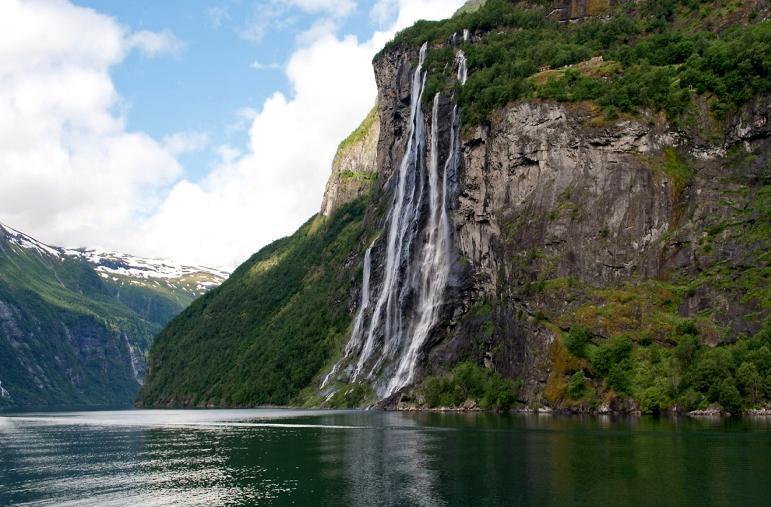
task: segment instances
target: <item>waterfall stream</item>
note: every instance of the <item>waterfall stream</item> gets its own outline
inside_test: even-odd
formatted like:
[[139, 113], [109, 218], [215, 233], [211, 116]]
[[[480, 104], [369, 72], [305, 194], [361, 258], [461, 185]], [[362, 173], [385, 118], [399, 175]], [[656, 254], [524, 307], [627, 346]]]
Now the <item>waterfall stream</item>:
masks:
[[420, 279], [415, 323], [410, 329], [408, 346], [399, 359], [398, 366], [387, 387], [386, 396], [409, 384], [413, 380], [419, 352], [435, 323], [448, 277], [450, 266], [450, 229], [447, 211], [447, 175], [451, 164], [455, 164], [455, 127], [456, 107], [453, 108], [452, 119], [453, 133], [451, 137], [450, 153], [443, 168], [441, 186], [439, 182], [439, 163], [438, 159], [439, 103], [440, 96], [438, 92], [433, 99], [430, 156], [430, 161], [428, 170], [429, 190], [429, 219], [427, 225], [427, 236], [418, 268]]
[[457, 80], [461, 85], [465, 85], [467, 78], [467, 74], [468, 72], [467, 67], [467, 63], [465, 55], [463, 51], [459, 50], [456, 57], [458, 64]]
[[366, 375], [369, 379], [385, 357], [385, 353], [389, 353], [397, 346], [403, 321], [401, 308], [398, 301], [400, 292], [399, 273], [404, 263], [409, 264], [409, 249], [417, 219], [422, 192], [416, 192], [417, 177], [422, 168], [425, 150], [424, 141], [424, 117], [421, 106], [425, 81], [425, 75], [422, 71], [428, 44], [424, 44], [420, 50], [419, 62], [413, 77], [411, 91], [411, 100], [410, 131], [404, 156], [397, 174], [397, 185], [388, 220], [389, 224], [386, 251], [386, 261], [381, 291], [372, 314], [367, 335], [354, 372], [353, 381], [358, 380], [373, 352], [381, 319], [384, 320], [384, 336], [383, 353]]
[[[361, 345], [362, 332], [364, 319], [367, 310], [369, 306], [370, 292], [369, 288], [370, 284], [371, 258], [371, 254], [375, 241], [366, 249], [363, 264], [362, 287], [359, 308], [355, 317], [353, 329], [351, 336], [345, 350], [344, 357], [350, 357]], [[339, 370], [340, 366], [340, 361], [334, 365], [332, 370], [326, 375], [322, 382], [321, 387], [325, 387], [329, 381]]]
[[[364, 255], [362, 289], [359, 307], [356, 314], [351, 335], [342, 358], [322, 381], [322, 388], [340, 373], [340, 368], [345, 364], [348, 381], [370, 381], [381, 400], [414, 381], [420, 352], [436, 323], [442, 306], [452, 261], [452, 241], [448, 203], [451, 198], [448, 192], [448, 180], [456, 174], [461, 161], [458, 107], [452, 106], [450, 144], [446, 160], [440, 163], [440, 93], [434, 95], [428, 149], [426, 145], [424, 115], [421, 107], [426, 79], [423, 69], [427, 48], [425, 43], [420, 50], [419, 62], [412, 77], [410, 103], [410, 120], [405, 152], [395, 176], [396, 186], [386, 223], [387, 231], [383, 239], [378, 238], [368, 247]], [[379, 288], [370, 295], [372, 252], [379, 241], [384, 241], [383, 250], [385, 255]], [[466, 60], [462, 50], [455, 56], [458, 67], [457, 80], [464, 85], [467, 75]]]

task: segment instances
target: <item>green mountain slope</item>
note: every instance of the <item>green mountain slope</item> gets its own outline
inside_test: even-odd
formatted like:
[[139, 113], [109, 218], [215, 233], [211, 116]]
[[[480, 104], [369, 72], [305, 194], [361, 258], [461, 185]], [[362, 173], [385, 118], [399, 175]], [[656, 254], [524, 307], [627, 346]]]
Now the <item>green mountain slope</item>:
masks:
[[343, 206], [329, 218], [313, 218], [290, 237], [279, 240], [264, 248], [237, 269], [226, 282], [199, 299], [172, 321], [158, 336], [152, 351], [147, 382], [139, 397], [139, 404], [149, 406], [244, 406], [290, 403], [332, 357], [347, 335], [350, 320], [348, 293], [356, 264], [351, 262], [360, 240], [365, 203], [360, 199]]
[[154, 336], [168, 320], [184, 308], [194, 296], [186, 291], [174, 290], [165, 283], [158, 285], [124, 269], [125, 274], [116, 276], [100, 270], [99, 264], [78, 252], [47, 246], [17, 231], [0, 225], [0, 381], [3, 389], [0, 395], [0, 406], [129, 404], [133, 400], [146, 372], [146, 354]]

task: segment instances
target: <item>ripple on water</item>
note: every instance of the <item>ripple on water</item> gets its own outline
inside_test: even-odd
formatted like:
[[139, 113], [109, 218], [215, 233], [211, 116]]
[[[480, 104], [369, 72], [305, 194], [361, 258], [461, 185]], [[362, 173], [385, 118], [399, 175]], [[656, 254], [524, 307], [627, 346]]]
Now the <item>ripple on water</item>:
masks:
[[579, 497], [592, 504], [614, 500], [630, 505], [647, 505], [647, 500], [667, 490], [669, 503], [684, 505], [719, 503], [758, 504], [771, 496], [768, 474], [771, 470], [771, 441], [768, 422], [714, 422], [545, 418], [365, 412], [221, 411], [129, 411], [0, 417], [0, 505], [246, 505], [255, 503], [313, 505], [355, 505], [562, 504]]

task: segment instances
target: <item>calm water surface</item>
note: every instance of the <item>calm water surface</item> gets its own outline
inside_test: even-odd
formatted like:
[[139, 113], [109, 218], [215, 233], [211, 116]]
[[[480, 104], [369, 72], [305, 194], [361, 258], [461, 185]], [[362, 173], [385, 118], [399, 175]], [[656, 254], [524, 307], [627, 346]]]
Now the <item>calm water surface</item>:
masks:
[[766, 419], [724, 420], [578, 418], [448, 414], [413, 414], [347, 411], [234, 410], [166, 411], [122, 411], [19, 414], [0, 416], [0, 505], [368, 505], [771, 505], [771, 421]]

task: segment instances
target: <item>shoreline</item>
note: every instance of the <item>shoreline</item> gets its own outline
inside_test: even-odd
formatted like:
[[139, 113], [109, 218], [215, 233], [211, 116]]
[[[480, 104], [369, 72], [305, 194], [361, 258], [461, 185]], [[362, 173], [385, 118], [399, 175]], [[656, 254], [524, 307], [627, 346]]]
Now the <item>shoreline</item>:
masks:
[[399, 407], [376, 407], [381, 410], [399, 412], [453, 413], [479, 413], [502, 414], [541, 415], [576, 416], [633, 416], [637, 417], [650, 416], [683, 417], [695, 418], [732, 417], [771, 417], [771, 408], [748, 409], [737, 413], [731, 413], [715, 408], [710, 408], [685, 412], [674, 410], [665, 410], [658, 413], [644, 413], [639, 410], [633, 410], [621, 411], [608, 409], [604, 410], [596, 410], [554, 409], [550, 407], [520, 407], [508, 410], [485, 409], [477, 407], [432, 407], [403, 406]]
[[4, 407], [0, 408], [0, 416], [34, 412], [64, 412], [132, 410], [288, 410], [326, 411], [345, 410], [353, 410], [413, 413], [436, 413], [522, 415], [557, 416], [622, 416], [643, 417], [648, 416], [661, 417], [720, 418], [771, 417], [771, 408], [748, 409], [737, 413], [729, 413], [716, 408], [710, 408], [685, 412], [674, 410], [664, 410], [657, 414], [643, 413], [638, 410], [619, 411], [615, 410], [596, 410], [554, 409], [550, 407], [519, 407], [508, 410], [485, 409], [475, 406], [445, 407], [426, 407], [406, 405], [386, 407], [377, 405], [348, 408], [263, 405], [257, 406], [217, 406], [211, 405], [202, 407], [180, 406], [64, 406], [52, 406], [48, 407], [34, 406], [26, 407], [22, 406]]

